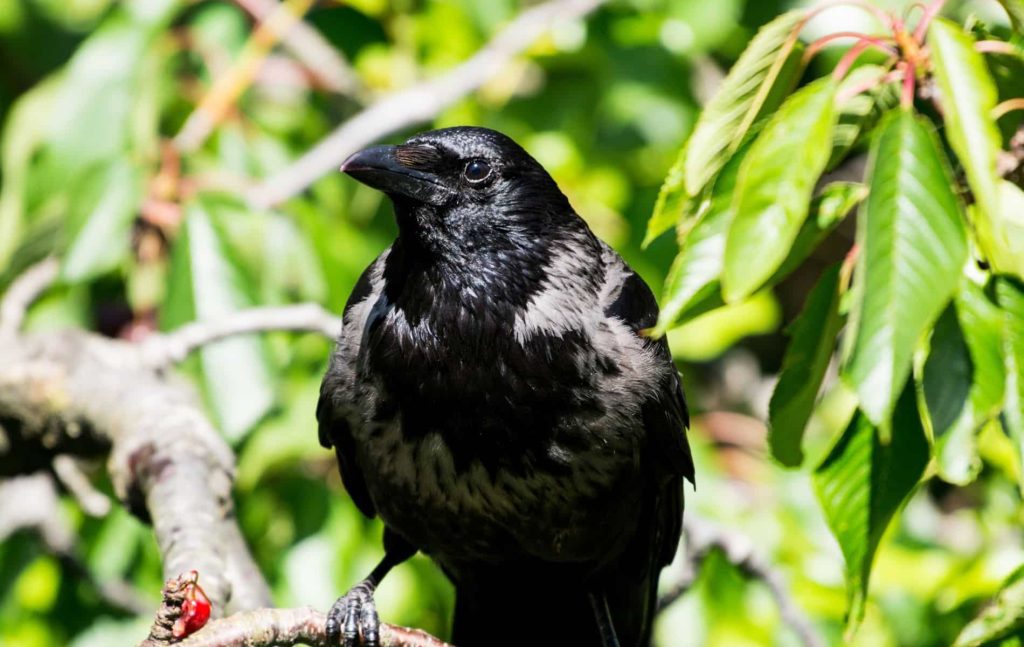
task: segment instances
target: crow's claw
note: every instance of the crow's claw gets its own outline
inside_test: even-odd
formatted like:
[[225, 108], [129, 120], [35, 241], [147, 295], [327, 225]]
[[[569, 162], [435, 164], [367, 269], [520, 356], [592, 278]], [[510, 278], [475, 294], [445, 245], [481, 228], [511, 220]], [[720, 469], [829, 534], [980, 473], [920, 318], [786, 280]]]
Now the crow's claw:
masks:
[[326, 632], [329, 644], [347, 647], [379, 647], [379, 617], [376, 610], [373, 595], [375, 587], [368, 581], [363, 581], [351, 589], [334, 603], [329, 612], [326, 627]]

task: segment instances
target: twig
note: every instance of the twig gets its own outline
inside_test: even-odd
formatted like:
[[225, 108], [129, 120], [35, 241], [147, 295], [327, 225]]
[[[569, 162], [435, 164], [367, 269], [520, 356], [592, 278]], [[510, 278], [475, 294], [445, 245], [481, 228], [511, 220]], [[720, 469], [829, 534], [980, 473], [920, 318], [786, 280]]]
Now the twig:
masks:
[[299, 193], [320, 177], [341, 164], [347, 156], [380, 138], [406, 127], [432, 119], [442, 110], [482, 85], [501, 71], [508, 62], [528, 47], [555, 22], [580, 18], [603, 4], [607, 0], [551, 0], [523, 12], [469, 59], [443, 75], [389, 95], [349, 119], [293, 164], [254, 187], [247, 196], [254, 208], [265, 208], [276, 205]]
[[[313, 647], [329, 647], [325, 631], [326, 615], [310, 607], [300, 608], [282, 609], [269, 608], [237, 613], [230, 617], [212, 621], [196, 633], [179, 642], [155, 639], [152, 635], [138, 647], [159, 647], [172, 644], [176, 647], [288, 647], [299, 644], [309, 645]], [[446, 643], [425, 632], [382, 623], [380, 627], [380, 647], [452, 647]], [[177, 616], [172, 611], [160, 613], [157, 618], [164, 617], [163, 621], [172, 623]], [[175, 601], [172, 593], [171, 604], [180, 603]]]
[[174, 144], [179, 151], [188, 152], [198, 149], [253, 80], [260, 66], [272, 48], [286, 31], [296, 24], [311, 6], [314, 0], [285, 0], [256, 28], [247, 41], [237, 59], [228, 72], [218, 79], [196, 108], [187, 118], [181, 129], [174, 139]]
[[110, 512], [111, 504], [109, 498], [95, 488], [79, 467], [75, 458], [69, 455], [63, 454], [56, 456], [53, 460], [53, 471], [62, 485], [75, 499], [86, 514], [95, 517], [104, 517]]
[[[322, 87], [340, 94], [355, 94], [361, 89], [359, 79], [342, 54], [323, 37], [318, 30], [302, 21], [297, 21], [280, 35], [281, 45], [293, 55], [308, 71]], [[266, 20], [280, 7], [276, 0], [234, 0], [238, 5], [260, 22]]]
[[683, 571], [680, 578], [659, 597], [658, 604], [659, 611], [669, 605], [687, 591], [695, 580], [695, 570], [713, 550], [720, 550], [729, 562], [747, 577], [762, 582], [768, 589], [778, 606], [782, 621], [797, 635], [804, 647], [823, 647], [825, 642], [788, 592], [784, 579], [766, 560], [755, 552], [753, 542], [746, 536], [720, 528], [705, 520], [696, 517], [691, 513], [684, 518], [685, 555], [689, 564]]
[[59, 263], [57, 259], [50, 257], [32, 266], [12, 282], [0, 304], [0, 338], [15, 336], [20, 329], [29, 306], [49, 287], [55, 282], [59, 274]]
[[341, 332], [341, 319], [328, 312], [318, 305], [310, 303], [291, 306], [253, 308], [236, 312], [219, 319], [189, 323], [170, 333], [149, 337], [140, 345], [146, 366], [161, 368], [182, 361], [190, 353], [201, 347], [224, 338], [241, 334], [272, 331], [316, 332], [330, 339], [335, 338]]

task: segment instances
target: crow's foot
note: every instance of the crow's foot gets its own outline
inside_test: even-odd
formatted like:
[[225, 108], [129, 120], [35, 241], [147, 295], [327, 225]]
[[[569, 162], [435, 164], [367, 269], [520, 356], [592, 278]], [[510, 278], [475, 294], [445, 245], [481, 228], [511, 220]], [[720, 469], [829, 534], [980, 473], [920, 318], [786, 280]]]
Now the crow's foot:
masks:
[[326, 631], [329, 644], [347, 647], [379, 647], [379, 628], [380, 622], [373, 597], [376, 586], [369, 580], [364, 580], [351, 589], [334, 603], [329, 612], [326, 627]]

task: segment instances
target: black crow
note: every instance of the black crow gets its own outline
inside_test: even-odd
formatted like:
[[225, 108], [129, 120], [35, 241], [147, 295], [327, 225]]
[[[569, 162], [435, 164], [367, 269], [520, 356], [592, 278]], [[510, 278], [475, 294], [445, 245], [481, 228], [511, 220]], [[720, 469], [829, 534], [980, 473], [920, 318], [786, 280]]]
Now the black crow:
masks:
[[322, 384], [317, 413], [320, 443], [335, 448], [343, 483], [360, 511], [383, 519], [385, 556], [374, 572], [333, 605], [326, 628], [331, 639], [349, 645], [376, 645], [379, 622], [373, 603], [374, 590], [389, 569], [421, 550], [439, 564], [457, 589], [452, 641], [457, 645], [644, 645], [649, 643], [659, 570], [672, 560], [681, 531], [683, 478], [695, 479], [685, 429], [689, 421], [679, 378], [665, 341], [644, 336], [657, 319], [657, 304], [648, 286], [610, 247], [595, 237], [542, 166], [510, 138], [486, 128], [456, 127], [419, 134], [401, 145], [373, 147], [349, 157], [341, 170], [384, 193], [392, 200], [400, 234], [362, 275], [345, 306], [343, 329]]

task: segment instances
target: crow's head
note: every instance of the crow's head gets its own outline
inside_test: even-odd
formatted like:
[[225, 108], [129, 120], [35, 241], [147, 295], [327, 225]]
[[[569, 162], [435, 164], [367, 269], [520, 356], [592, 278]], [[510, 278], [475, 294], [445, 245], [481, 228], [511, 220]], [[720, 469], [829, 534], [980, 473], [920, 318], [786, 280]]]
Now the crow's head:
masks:
[[562, 226], [577, 227], [579, 223], [567, 200], [544, 168], [514, 141], [499, 132], [479, 127], [454, 127], [420, 134], [397, 146], [378, 146], [353, 154], [340, 169], [358, 180], [387, 194], [394, 204], [401, 235], [421, 242], [434, 252], [465, 252], [474, 249], [507, 244], [510, 237], [534, 237], [550, 233]]

